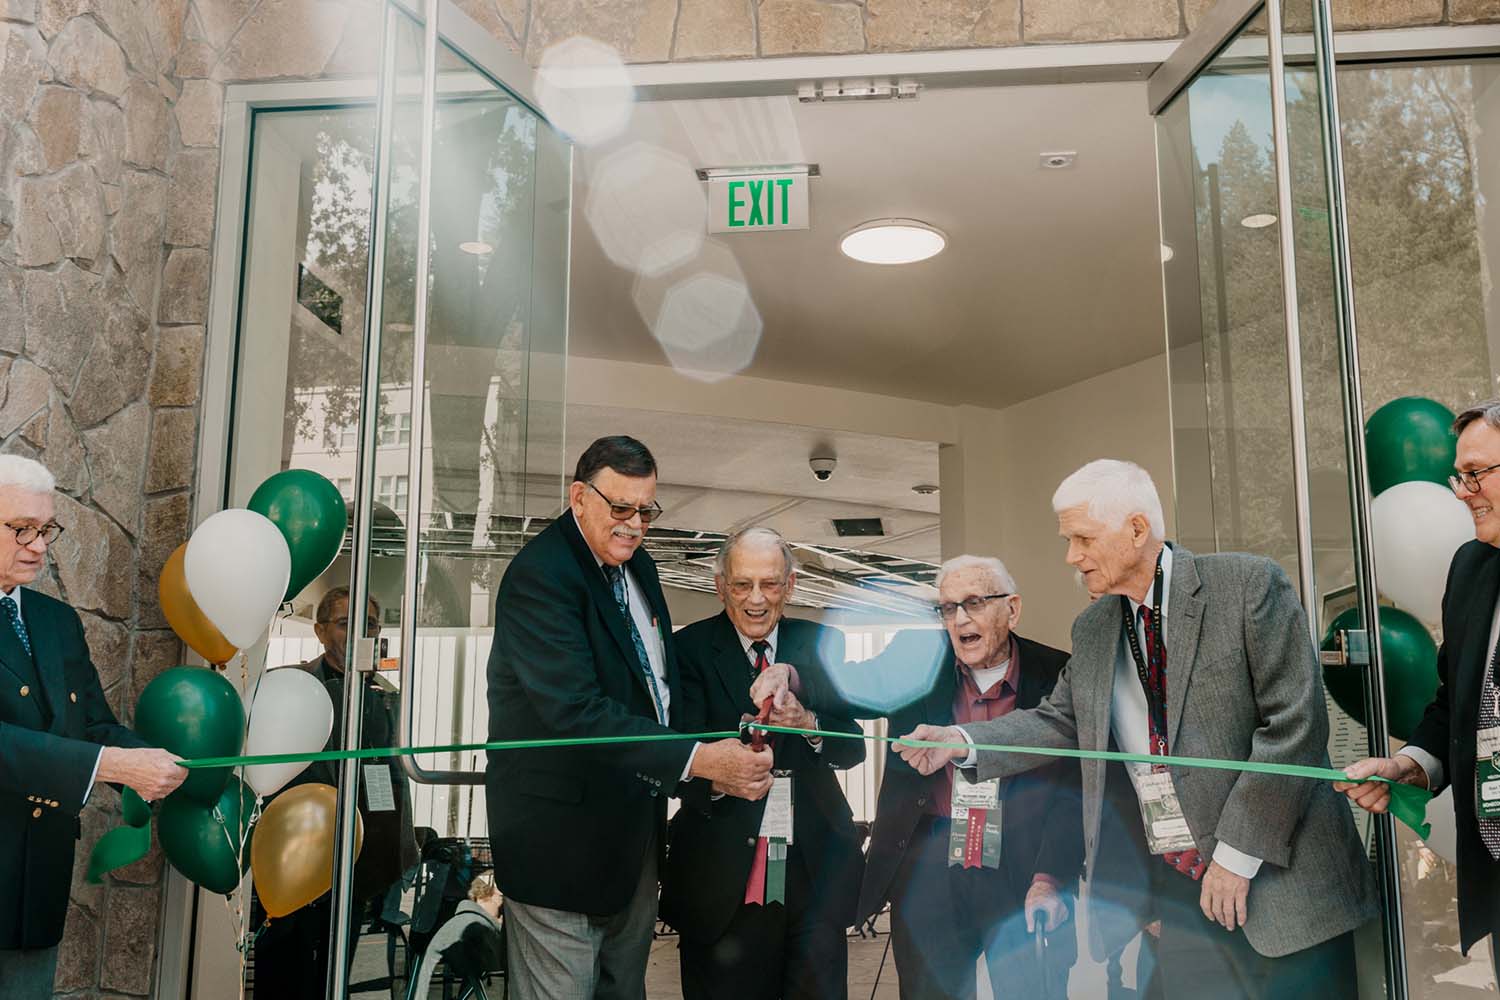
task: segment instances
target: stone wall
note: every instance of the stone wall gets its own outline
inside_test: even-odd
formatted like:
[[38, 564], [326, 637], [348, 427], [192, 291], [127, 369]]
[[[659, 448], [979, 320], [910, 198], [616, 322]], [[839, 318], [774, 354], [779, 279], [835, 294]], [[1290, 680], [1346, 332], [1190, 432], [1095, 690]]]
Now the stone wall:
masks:
[[[536, 64], [549, 46], [574, 34], [586, 34], [612, 45], [630, 63], [930, 50], [1054, 43], [1099, 42], [1177, 38], [1195, 27], [1214, 0], [458, 0], [461, 7]], [[1495, 0], [1333, 0], [1336, 28], [1367, 29], [1500, 21], [1500, 3]], [[1289, 25], [1309, 21], [1310, 0], [1288, 0], [1284, 4]]]

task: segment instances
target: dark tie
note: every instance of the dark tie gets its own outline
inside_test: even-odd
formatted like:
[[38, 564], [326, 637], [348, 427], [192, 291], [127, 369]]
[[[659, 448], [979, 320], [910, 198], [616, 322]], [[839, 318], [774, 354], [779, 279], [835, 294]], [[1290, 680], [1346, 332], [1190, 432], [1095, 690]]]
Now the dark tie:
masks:
[[[1169, 751], [1166, 728], [1166, 683], [1164, 657], [1164, 643], [1156, 642], [1156, 627], [1152, 610], [1143, 604], [1140, 609], [1144, 636], [1148, 686], [1145, 691], [1148, 703], [1149, 739], [1152, 755], [1167, 755]], [[1196, 849], [1179, 852], [1169, 852], [1162, 857], [1172, 867], [1195, 880], [1200, 880], [1206, 868], [1203, 857]]]
[[751, 680], [752, 684], [761, 672], [769, 666], [768, 653], [771, 645], [765, 640], [756, 640], [751, 643], [750, 648], [755, 654], [755, 661], [751, 673]]
[[27, 630], [20, 616], [17, 602], [9, 595], [4, 595], [0, 600], [0, 605], [10, 626], [17, 636], [28, 657], [33, 655], [31, 644]]
[[646, 680], [653, 702], [658, 722], [665, 724], [666, 717], [656, 677], [650, 663], [649, 657], [630, 610], [625, 587], [624, 570], [622, 566], [603, 565], [603, 570], [610, 583], [619, 609], [625, 620], [638, 662]]

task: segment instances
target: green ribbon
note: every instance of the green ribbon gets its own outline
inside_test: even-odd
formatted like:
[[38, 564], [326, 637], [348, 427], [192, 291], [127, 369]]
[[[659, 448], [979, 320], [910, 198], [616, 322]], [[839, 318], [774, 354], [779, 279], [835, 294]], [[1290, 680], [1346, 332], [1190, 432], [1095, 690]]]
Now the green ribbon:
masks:
[[121, 797], [123, 824], [102, 835], [89, 855], [86, 878], [89, 884], [100, 884], [105, 873], [138, 861], [148, 853], [151, 841], [150, 822], [152, 815], [150, 806], [133, 790], [127, 787], [123, 791]]
[[[705, 742], [739, 736], [738, 730], [700, 733], [666, 733], [642, 735], [542, 739], [422, 746], [198, 758], [179, 762], [186, 769], [237, 767], [265, 764], [366, 759], [472, 751], [498, 751], [685, 741]], [[1331, 781], [1351, 780], [1342, 770], [1311, 766], [1173, 756], [1157, 756], [1119, 752], [974, 743], [946, 743], [750, 723], [748, 727], [768, 732], [842, 739], [861, 739], [933, 748], [1016, 753], [1042, 756], [1226, 770]], [[104, 874], [143, 858], [150, 848], [150, 807], [128, 787], [122, 795], [123, 825], [105, 833], [89, 854], [88, 881], [98, 883]], [[1432, 794], [1425, 789], [1373, 776], [1363, 780], [1387, 783], [1391, 790], [1390, 813], [1424, 839], [1431, 833], [1424, 813]]]

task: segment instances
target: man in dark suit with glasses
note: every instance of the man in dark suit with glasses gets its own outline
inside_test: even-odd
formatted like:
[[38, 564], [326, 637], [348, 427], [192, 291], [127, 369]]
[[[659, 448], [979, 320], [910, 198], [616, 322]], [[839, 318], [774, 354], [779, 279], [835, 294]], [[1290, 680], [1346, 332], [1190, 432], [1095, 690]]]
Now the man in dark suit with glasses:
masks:
[[490, 741], [606, 737], [602, 744], [490, 752], [487, 770], [487, 803], [498, 886], [505, 896], [510, 992], [517, 1000], [577, 998], [641, 1000], [656, 910], [659, 862], [665, 843], [666, 800], [699, 780], [726, 794], [757, 800], [770, 790], [772, 753], [755, 753], [733, 738], [705, 744], [669, 739], [683, 700], [668, 610], [653, 560], [640, 545], [648, 527], [663, 511], [656, 501], [656, 462], [645, 445], [627, 436], [599, 438], [580, 457], [569, 492], [569, 508], [519, 552], [504, 575], [497, 600], [495, 634], [487, 671]]
[[128, 785], [148, 800], [160, 799], [176, 788], [188, 774], [167, 751], [151, 748], [117, 720], [107, 701], [87, 646], [80, 617], [69, 605], [30, 587], [45, 565], [47, 549], [63, 530], [55, 520], [54, 479], [42, 464], [20, 456], [0, 455], [0, 628], [0, 873], [0, 996], [10, 1000], [41, 1000], [52, 997], [58, 945], [63, 933], [81, 812], [95, 784], [105, 782]]
[[[1452, 427], [1458, 435], [1455, 473], [1449, 480], [1454, 493], [1469, 507], [1477, 537], [1457, 550], [1451, 565], [1442, 606], [1443, 644], [1438, 655], [1439, 687], [1411, 741], [1394, 756], [1366, 759], [1347, 770], [1352, 778], [1379, 776], [1425, 787], [1436, 793], [1451, 783], [1456, 816], [1459, 930], [1464, 953], [1488, 934], [1494, 969], [1500, 970], [1500, 509], [1500, 399], [1492, 399], [1461, 412]], [[1389, 787], [1381, 782], [1334, 783], [1362, 808], [1379, 813], [1389, 808]]]

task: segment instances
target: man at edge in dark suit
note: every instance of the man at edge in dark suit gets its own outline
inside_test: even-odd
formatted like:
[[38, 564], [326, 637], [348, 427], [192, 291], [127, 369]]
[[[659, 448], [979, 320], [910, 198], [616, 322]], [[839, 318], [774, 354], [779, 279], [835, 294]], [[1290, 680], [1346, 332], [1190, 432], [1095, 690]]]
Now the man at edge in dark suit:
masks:
[[[672, 821], [661, 903], [662, 918], [678, 930], [683, 994], [687, 1000], [836, 1000], [847, 997], [847, 928], [851, 925], [862, 864], [859, 839], [848, 803], [833, 773], [864, 761], [863, 740], [782, 735], [772, 735], [779, 787], [765, 800], [752, 802], [710, 794], [706, 787], [693, 788]], [[843, 635], [827, 626], [783, 616], [797, 582], [791, 547], [770, 528], [752, 528], [729, 535], [717, 555], [715, 585], [725, 611], [687, 627], [675, 636], [681, 670], [684, 709], [678, 726], [690, 732], [730, 730], [759, 709], [750, 699], [749, 688], [759, 672], [779, 661], [798, 665], [806, 676], [815, 673], [824, 647], [835, 648], [842, 659]], [[819, 717], [791, 699], [777, 715], [777, 725], [860, 734], [859, 726], [849, 718]], [[792, 834], [783, 859], [773, 838], [779, 828]], [[790, 824], [776, 825], [780, 806], [790, 806]]]
[[149, 801], [162, 798], [181, 784], [187, 773], [167, 751], [149, 747], [129, 729], [119, 724], [105, 697], [97, 670], [92, 662], [79, 615], [70, 606], [29, 587], [45, 564], [47, 548], [63, 530], [55, 521], [54, 478], [42, 464], [18, 455], [0, 455], [0, 670], [0, 871], [0, 996], [10, 1000], [43, 1000], [52, 997], [59, 943], [66, 918], [76, 842], [81, 832], [79, 815], [94, 786], [102, 781], [129, 786]]
[[[1376, 775], [1439, 791], [1451, 783], [1456, 817], [1459, 928], [1463, 953], [1488, 934], [1494, 968], [1500, 970], [1500, 592], [1500, 475], [1500, 399], [1493, 399], [1463, 410], [1452, 426], [1457, 435], [1456, 472], [1449, 480], [1454, 493], [1470, 508], [1477, 538], [1458, 549], [1451, 564], [1442, 605], [1443, 642], [1437, 660], [1439, 687], [1411, 741], [1393, 757], [1369, 758], [1346, 771], [1356, 780]], [[1334, 785], [1370, 812], [1385, 812], [1389, 802], [1388, 785], [1359, 781]]]
[[643, 444], [627, 436], [597, 439], [580, 458], [569, 491], [569, 509], [520, 550], [505, 574], [497, 599], [495, 635], [487, 670], [490, 741], [614, 737], [598, 745], [489, 752], [486, 781], [488, 813], [498, 886], [505, 896], [510, 995], [518, 1000], [643, 1000], [645, 972], [657, 907], [659, 857], [665, 845], [665, 801], [699, 780], [724, 793], [757, 800], [771, 789], [772, 753], [756, 753], [732, 737], [712, 743], [630, 738], [668, 736], [682, 696], [669, 615], [654, 563], [640, 546], [648, 524], [657, 517], [655, 460]]

